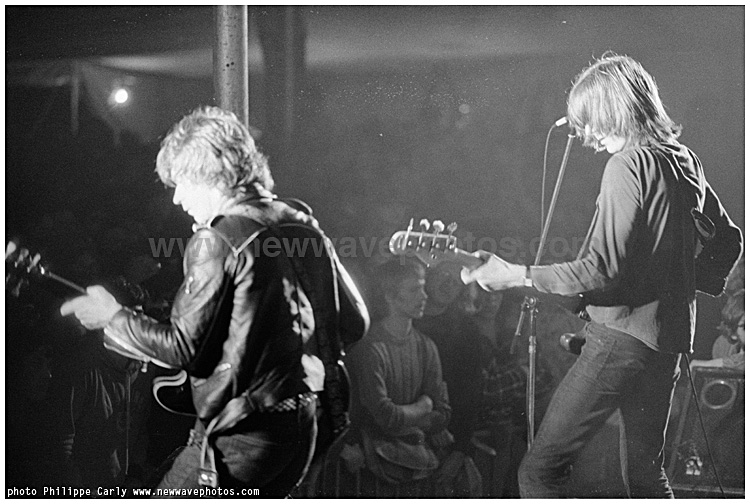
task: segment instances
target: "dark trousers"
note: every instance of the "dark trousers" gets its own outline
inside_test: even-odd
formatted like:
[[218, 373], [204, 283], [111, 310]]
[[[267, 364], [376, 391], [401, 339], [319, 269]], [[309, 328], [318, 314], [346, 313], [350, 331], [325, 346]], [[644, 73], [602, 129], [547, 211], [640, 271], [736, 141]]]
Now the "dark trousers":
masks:
[[634, 337], [595, 323], [589, 323], [584, 330], [586, 342], [578, 359], [557, 388], [530, 451], [526, 454], [519, 470], [519, 484], [522, 498], [549, 498], [561, 496], [569, 475], [569, 469], [582, 449], [617, 409], [621, 411], [620, 440], [620, 459], [623, 479], [630, 497], [674, 497], [663, 468], [665, 434], [674, 388], [680, 373], [680, 355], [654, 351]]
[[[254, 497], [286, 497], [306, 474], [315, 446], [317, 427], [315, 414], [316, 404], [312, 402], [294, 411], [252, 414], [231, 429], [217, 436], [215, 444], [216, 467], [218, 475], [218, 486], [224, 492], [234, 488], [234, 495], [221, 494], [221, 496], [241, 498], [240, 489], [258, 489], [260, 494]], [[199, 441], [185, 447], [177, 456], [171, 468], [158, 485], [157, 489], [199, 489], [198, 479], [201, 449]], [[204, 429], [199, 420], [195, 429], [200, 436]]]

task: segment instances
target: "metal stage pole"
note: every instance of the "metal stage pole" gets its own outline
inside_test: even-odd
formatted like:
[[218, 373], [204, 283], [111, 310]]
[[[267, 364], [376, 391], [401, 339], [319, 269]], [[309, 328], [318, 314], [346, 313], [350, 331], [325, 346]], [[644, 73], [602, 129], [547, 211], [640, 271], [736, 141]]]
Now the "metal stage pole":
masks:
[[215, 39], [213, 59], [214, 93], [220, 107], [235, 113], [239, 119], [245, 126], [249, 126], [249, 76], [248, 53], [248, 15], [247, 6], [237, 6], [219, 5], [214, 8], [215, 28]]

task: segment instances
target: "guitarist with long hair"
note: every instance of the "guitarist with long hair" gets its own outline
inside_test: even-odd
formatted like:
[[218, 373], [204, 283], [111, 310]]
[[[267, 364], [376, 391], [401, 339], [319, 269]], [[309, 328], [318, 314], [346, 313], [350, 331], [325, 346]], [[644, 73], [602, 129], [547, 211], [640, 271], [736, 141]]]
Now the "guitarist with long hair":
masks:
[[173, 304], [169, 323], [158, 323], [142, 314], [123, 307], [101, 286], [88, 287], [86, 295], [66, 302], [60, 309], [64, 315], [73, 314], [89, 329], [103, 328], [107, 346], [148, 362], [187, 371], [197, 420], [186, 448], [179, 454], [157, 488], [159, 496], [226, 496], [236, 489], [258, 489], [261, 497], [287, 496], [305, 475], [318, 445], [324, 447], [347, 426], [348, 391], [345, 371], [340, 364], [342, 347], [360, 339], [368, 327], [369, 316], [359, 293], [306, 205], [297, 201], [282, 202], [272, 193], [273, 181], [265, 156], [256, 149], [252, 136], [234, 114], [215, 107], [198, 108], [178, 122], [162, 142], [155, 169], [164, 184], [174, 187], [173, 201], [195, 219], [195, 232], [184, 252], [184, 279]]
[[621, 412], [621, 466], [630, 497], [672, 497], [673, 493], [663, 467], [665, 433], [682, 354], [691, 353], [695, 326], [696, 290], [719, 296], [742, 247], [742, 233], [731, 221], [705, 177], [699, 158], [677, 140], [681, 129], [667, 115], [653, 77], [634, 59], [609, 53], [579, 74], [568, 97], [567, 120], [586, 146], [612, 154], [606, 164], [590, 234], [579, 259], [566, 263], [527, 267], [509, 263], [490, 253], [478, 253], [485, 263], [472, 271], [465, 269], [461, 274], [466, 284], [475, 281], [490, 291], [527, 286], [542, 292], [573, 296], [582, 295], [591, 322], [586, 325], [583, 351], [555, 392], [535, 439], [519, 470], [521, 497], [550, 498], [561, 496], [574, 458], [615, 411]]

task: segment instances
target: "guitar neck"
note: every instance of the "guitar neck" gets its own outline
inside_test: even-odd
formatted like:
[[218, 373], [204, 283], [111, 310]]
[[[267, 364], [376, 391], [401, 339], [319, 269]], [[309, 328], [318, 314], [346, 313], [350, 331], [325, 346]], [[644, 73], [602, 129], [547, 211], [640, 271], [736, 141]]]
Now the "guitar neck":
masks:
[[6, 266], [6, 290], [10, 290], [16, 297], [28, 276], [37, 275], [51, 279], [82, 294], [86, 294], [86, 290], [79, 285], [49, 271], [46, 267], [41, 264], [41, 255], [37, 253], [33, 255], [27, 248], [18, 246], [13, 240], [6, 244], [5, 260]]
[[456, 240], [454, 236], [436, 234], [407, 230], [394, 233], [389, 243], [389, 249], [395, 255], [413, 255], [427, 266], [433, 266], [441, 262], [450, 261], [472, 269], [481, 265], [483, 261], [469, 253], [455, 246]]
[[56, 281], [66, 286], [83, 294], [87, 293], [85, 289], [79, 285], [60, 276], [47, 270], [41, 269], [39, 270], [41, 275]]
[[[422, 231], [413, 231], [411, 222], [408, 230], [395, 232], [389, 243], [390, 251], [395, 255], [403, 255], [412, 254], [427, 266], [434, 266], [445, 261], [453, 262], [470, 269], [474, 269], [484, 264], [483, 260], [466, 251], [456, 247], [456, 238], [452, 235], [435, 234]], [[524, 294], [551, 301], [581, 316], [584, 306], [581, 296], [567, 296], [543, 293], [529, 288], [523, 288]]]
[[456, 248], [451, 251], [453, 256], [451, 260], [458, 263], [467, 268], [473, 269], [483, 264], [483, 261], [479, 258], [464, 250]]

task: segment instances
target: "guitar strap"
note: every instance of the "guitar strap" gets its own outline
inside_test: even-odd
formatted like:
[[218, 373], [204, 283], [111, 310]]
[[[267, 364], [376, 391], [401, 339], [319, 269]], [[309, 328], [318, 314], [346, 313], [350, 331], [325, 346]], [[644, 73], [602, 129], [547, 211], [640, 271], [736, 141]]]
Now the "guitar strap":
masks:
[[[315, 318], [315, 337], [317, 341], [318, 356], [323, 363], [325, 370], [324, 395], [331, 425], [326, 427], [333, 433], [333, 439], [337, 439], [345, 433], [349, 426], [347, 378], [339, 357], [341, 353], [338, 338], [330, 338], [329, 330], [335, 335], [339, 335], [339, 302], [337, 272], [334, 251], [330, 241], [324, 234], [315, 231], [325, 245], [328, 259], [328, 268], [322, 268], [313, 275], [308, 272], [309, 266], [303, 265], [301, 259], [295, 256], [287, 256], [297, 279], [312, 305]], [[202, 440], [200, 460], [199, 485], [215, 488], [218, 486], [218, 477], [215, 465], [215, 456], [212, 442], [215, 435], [231, 428], [256, 410], [247, 392], [229, 401], [220, 413], [209, 422]], [[325, 307], [325, 298], [315, 288], [318, 282], [331, 282], [333, 291], [334, 309], [332, 315]], [[263, 229], [278, 237], [279, 233], [278, 227], [270, 227]], [[309, 229], [313, 228], [300, 224], [292, 224]], [[314, 281], [310, 276], [316, 276]]]
[[[318, 272], [323, 278], [312, 279], [308, 268], [303, 265], [300, 257], [293, 255], [287, 256], [304, 291], [307, 295], [313, 307], [313, 313], [320, 315], [315, 317], [315, 336], [317, 340], [318, 355], [325, 367], [324, 397], [332, 425], [328, 426], [332, 432], [334, 439], [343, 435], [350, 425], [348, 406], [349, 402], [346, 371], [341, 362], [341, 348], [339, 339], [340, 311], [340, 300], [338, 288], [338, 276], [335, 252], [329, 239], [320, 232], [319, 236], [325, 245], [328, 259], [328, 267]], [[316, 290], [316, 285], [331, 285], [334, 305], [333, 312], [326, 308], [325, 295]]]

